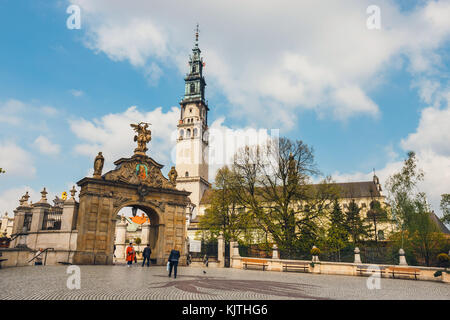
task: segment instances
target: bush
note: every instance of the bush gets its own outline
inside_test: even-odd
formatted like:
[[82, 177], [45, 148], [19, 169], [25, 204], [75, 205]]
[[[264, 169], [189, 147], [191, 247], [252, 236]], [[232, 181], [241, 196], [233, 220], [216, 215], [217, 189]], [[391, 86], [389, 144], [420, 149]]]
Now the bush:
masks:
[[320, 251], [321, 252], [319, 248], [315, 247], [311, 249], [311, 255], [316, 256], [320, 255]]
[[441, 253], [437, 255], [437, 258], [441, 267], [445, 267], [445, 268], [449, 266], [450, 259], [448, 254], [445, 253]]

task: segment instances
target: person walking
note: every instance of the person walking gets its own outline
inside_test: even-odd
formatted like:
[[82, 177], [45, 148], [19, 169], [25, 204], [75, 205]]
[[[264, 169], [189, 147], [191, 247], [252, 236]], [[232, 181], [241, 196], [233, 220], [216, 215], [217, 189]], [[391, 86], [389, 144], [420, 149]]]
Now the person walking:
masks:
[[135, 252], [134, 248], [132, 244], [132, 242], [130, 242], [130, 243], [126, 250], [126, 259], [128, 267], [131, 267], [132, 264], [135, 259]]
[[177, 267], [180, 256], [180, 252], [176, 246], [175, 249], [171, 250], [168, 260], [169, 262], [169, 277], [171, 277], [172, 271], [173, 269], [174, 271], [174, 278], [178, 277], [177, 276]]
[[147, 244], [143, 251], [143, 261], [142, 266], [143, 268], [146, 260], [147, 260], [147, 267], [151, 266], [150, 265], [150, 261], [151, 249], [149, 244]]

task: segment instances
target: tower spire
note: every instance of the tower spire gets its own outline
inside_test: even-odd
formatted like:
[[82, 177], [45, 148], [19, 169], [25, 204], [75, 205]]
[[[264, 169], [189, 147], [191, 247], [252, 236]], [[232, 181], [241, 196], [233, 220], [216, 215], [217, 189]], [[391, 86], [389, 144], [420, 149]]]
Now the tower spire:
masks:
[[199, 31], [200, 31], [199, 29], [199, 25], [197, 22], [195, 32], [195, 46], [198, 47]]

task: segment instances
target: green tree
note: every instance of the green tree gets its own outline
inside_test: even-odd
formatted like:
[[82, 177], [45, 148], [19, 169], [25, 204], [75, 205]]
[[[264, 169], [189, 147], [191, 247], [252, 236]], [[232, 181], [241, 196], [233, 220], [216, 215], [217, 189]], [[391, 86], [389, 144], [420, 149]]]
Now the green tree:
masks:
[[404, 240], [409, 242], [406, 247], [410, 247], [413, 252], [422, 258], [422, 259], [428, 267], [438, 248], [442, 246], [443, 238], [438, 229], [437, 225], [430, 217], [431, 211], [428, 205], [425, 193], [419, 191], [417, 187], [418, 183], [423, 180], [424, 174], [422, 170], [418, 168], [416, 154], [411, 151], [406, 159], [400, 172], [396, 173], [389, 177], [387, 183], [388, 197], [392, 210], [393, 215], [399, 226], [401, 231], [402, 247], [405, 247]]
[[363, 236], [364, 237], [368, 236], [368, 228], [365, 224], [360, 212], [361, 208], [357, 205], [354, 199], [352, 199], [348, 206], [348, 208], [345, 213], [346, 219], [346, 227], [348, 232], [352, 239], [353, 244], [355, 245], [361, 241]]
[[205, 210], [205, 214], [200, 217], [199, 223], [199, 227], [207, 232], [203, 233], [205, 240], [209, 240], [216, 239], [222, 233], [226, 242], [237, 240], [241, 234], [243, 234], [245, 230], [250, 229], [250, 221], [248, 213], [240, 203], [237, 194], [237, 179], [233, 172], [226, 166], [218, 170], [215, 180], [215, 187], [214, 187], [209, 208]]
[[442, 222], [450, 226], [450, 194], [442, 194], [441, 197], [440, 207], [442, 211], [443, 215], [443, 216], [441, 219]]
[[370, 209], [367, 213], [368, 220], [369, 219], [373, 225], [373, 229], [367, 230], [372, 233], [375, 243], [376, 245], [378, 242], [378, 222], [387, 220], [387, 210], [382, 207], [380, 202], [376, 200], [372, 200], [369, 205]]
[[345, 216], [337, 199], [335, 199], [333, 205], [333, 209], [330, 215], [330, 226], [327, 231], [327, 237], [326, 242], [331, 252], [336, 253], [338, 257], [338, 261], [340, 261], [340, 253], [343, 248], [347, 245], [349, 235], [346, 226], [346, 221]]

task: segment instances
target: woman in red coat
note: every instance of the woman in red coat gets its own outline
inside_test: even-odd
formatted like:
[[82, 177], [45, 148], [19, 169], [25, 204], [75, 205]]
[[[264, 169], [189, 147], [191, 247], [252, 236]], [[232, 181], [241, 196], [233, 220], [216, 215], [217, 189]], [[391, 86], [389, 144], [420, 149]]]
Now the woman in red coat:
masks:
[[130, 243], [126, 250], [126, 259], [128, 267], [130, 267], [135, 259], [135, 251], [132, 245], [132, 242], [130, 242]]

